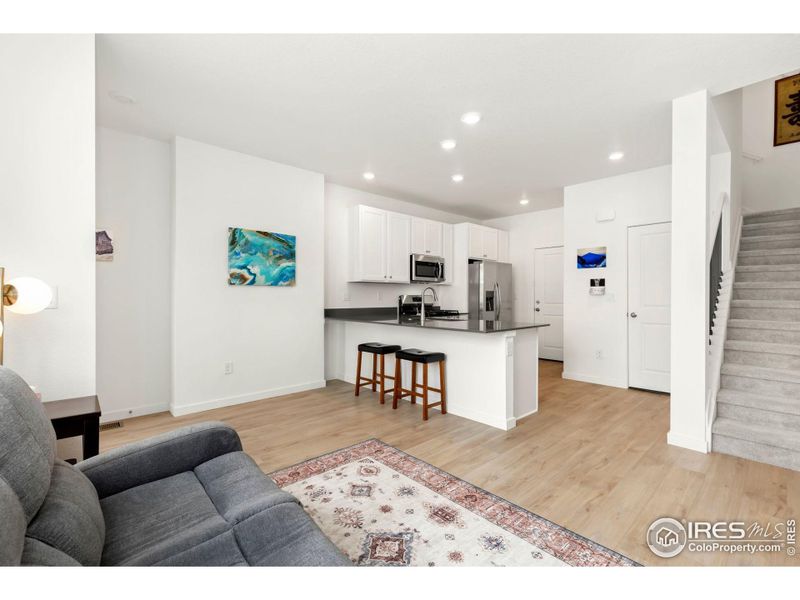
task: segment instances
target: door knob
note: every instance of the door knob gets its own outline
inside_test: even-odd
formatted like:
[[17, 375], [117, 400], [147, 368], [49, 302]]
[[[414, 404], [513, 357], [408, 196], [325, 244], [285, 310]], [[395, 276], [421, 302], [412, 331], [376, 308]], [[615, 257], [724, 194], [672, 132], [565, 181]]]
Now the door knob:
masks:
[[633, 312], [631, 314], [630, 312], [630, 317], [634, 319], [638, 317], [637, 313]]
[[536, 307], [535, 310], [535, 312], [540, 312], [541, 309], [538, 307]]
[[541, 301], [537, 300], [535, 302], [537, 305], [541, 303], [539, 302]]

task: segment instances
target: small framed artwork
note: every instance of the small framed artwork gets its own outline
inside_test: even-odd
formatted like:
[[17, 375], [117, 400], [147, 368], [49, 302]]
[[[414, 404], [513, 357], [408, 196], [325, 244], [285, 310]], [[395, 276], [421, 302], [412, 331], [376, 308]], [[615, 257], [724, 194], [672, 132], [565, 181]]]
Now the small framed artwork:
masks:
[[96, 261], [105, 262], [113, 261], [114, 255], [114, 243], [112, 231], [105, 229], [98, 229], [96, 232]]
[[775, 81], [774, 143], [774, 147], [797, 142], [800, 142], [800, 73]]
[[606, 261], [607, 247], [594, 247], [590, 248], [579, 249], [577, 253], [577, 268], [579, 269], [606, 268]]
[[240, 228], [228, 228], [228, 284], [238, 286], [294, 286], [296, 279], [296, 237], [293, 235]]

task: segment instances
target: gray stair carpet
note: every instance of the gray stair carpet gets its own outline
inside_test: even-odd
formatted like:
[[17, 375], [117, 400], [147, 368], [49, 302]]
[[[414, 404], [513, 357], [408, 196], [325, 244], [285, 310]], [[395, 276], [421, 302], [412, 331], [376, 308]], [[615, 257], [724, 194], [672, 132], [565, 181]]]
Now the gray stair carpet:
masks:
[[712, 430], [712, 447], [713, 451], [800, 471], [800, 208], [747, 215], [744, 219], [732, 293], [716, 417]]

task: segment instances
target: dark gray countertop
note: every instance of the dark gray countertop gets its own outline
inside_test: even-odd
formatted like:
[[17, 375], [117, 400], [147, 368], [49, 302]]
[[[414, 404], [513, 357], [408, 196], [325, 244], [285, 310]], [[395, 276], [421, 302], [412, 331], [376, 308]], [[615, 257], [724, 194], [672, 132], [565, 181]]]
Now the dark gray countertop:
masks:
[[392, 308], [359, 308], [355, 309], [325, 309], [325, 319], [409, 327], [453, 331], [461, 331], [475, 333], [492, 333], [545, 327], [549, 325], [538, 325], [531, 323], [508, 321], [491, 321], [474, 319], [460, 320], [443, 320], [427, 317], [424, 327], [420, 323], [418, 318], [408, 318], [398, 321], [396, 317], [396, 310]]

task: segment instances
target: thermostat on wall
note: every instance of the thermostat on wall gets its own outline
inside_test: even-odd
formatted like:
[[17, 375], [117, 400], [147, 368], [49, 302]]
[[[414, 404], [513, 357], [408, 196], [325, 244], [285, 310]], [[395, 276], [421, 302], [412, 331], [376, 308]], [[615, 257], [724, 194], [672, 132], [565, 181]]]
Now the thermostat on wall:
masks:
[[589, 280], [590, 282], [590, 295], [605, 295], [605, 278], [593, 278]]

